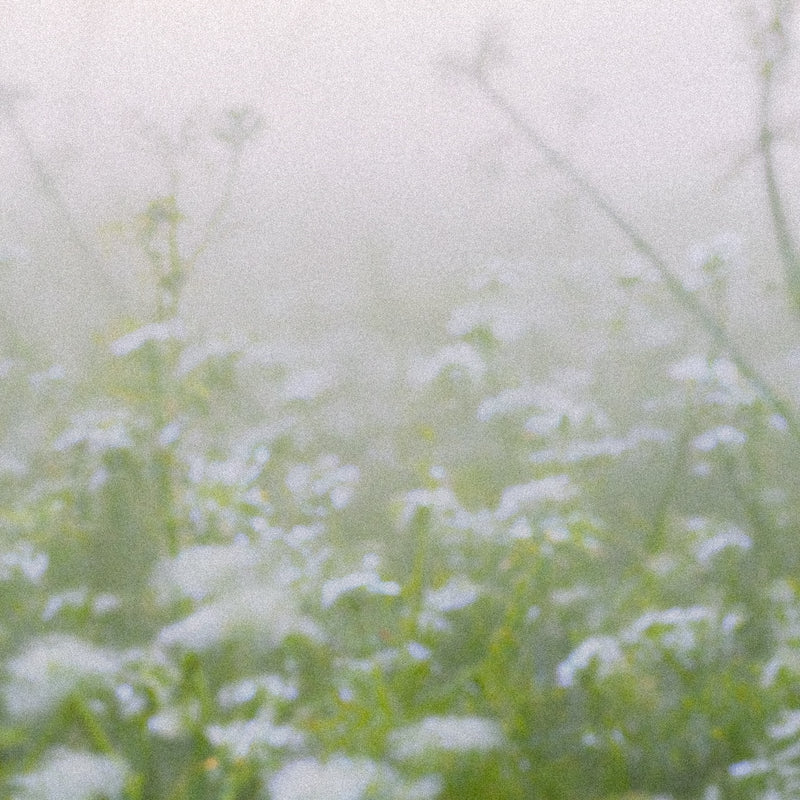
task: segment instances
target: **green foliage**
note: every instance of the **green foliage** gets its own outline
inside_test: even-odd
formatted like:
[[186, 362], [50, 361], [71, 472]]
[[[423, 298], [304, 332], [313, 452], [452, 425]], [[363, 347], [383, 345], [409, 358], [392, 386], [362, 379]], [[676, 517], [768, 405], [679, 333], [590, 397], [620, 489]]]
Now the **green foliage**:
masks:
[[[198, 246], [182, 249], [185, 220], [177, 191], [158, 196], [137, 219], [138, 238], [156, 290], [152, 313], [112, 324], [81, 370], [37, 369], [17, 349], [0, 357], [0, 601], [0, 794], [20, 800], [292, 800], [298, 798], [625, 800], [795, 797], [800, 736], [800, 550], [795, 539], [800, 495], [795, 414], [729, 342], [721, 321], [734, 269], [723, 247], [710, 247], [684, 283], [655, 256], [656, 279], [624, 278], [574, 314], [591, 331], [609, 334], [581, 363], [559, 351], [538, 323], [520, 265], [496, 264], [471, 279], [437, 337], [409, 334], [402, 348], [373, 329], [345, 331], [340, 340], [364, 342], [358, 357], [333, 341], [311, 361], [299, 342], [271, 342], [207, 340], [181, 313], [183, 291], [222, 214], [227, 188]], [[232, 177], [245, 144], [262, 126], [252, 111], [236, 109], [214, 133], [230, 152]], [[659, 314], [670, 294], [701, 324], [700, 338], [687, 321]], [[653, 252], [588, 186], [589, 196], [623, 228], [641, 255]], [[399, 369], [367, 370], [388, 353]]]
[[[461, 331], [385, 389], [406, 412], [385, 418], [404, 460], [375, 462], [368, 432], [337, 433], [332, 410], [344, 399], [370, 420], [376, 414], [330, 354], [324, 393], [301, 385], [302, 368], [259, 361], [257, 344], [208, 345], [177, 320], [152, 320], [126, 323], [98, 350], [85, 378], [70, 379], [22, 467], [4, 475], [2, 591], [5, 715], [0, 734], [3, 782], [19, 797], [50, 797], [40, 787], [51, 769], [82, 769], [87, 798], [94, 784], [120, 798], [289, 798], [300, 782], [336, 797], [571, 798], [750, 796], [786, 781], [779, 728], [795, 730], [798, 618], [791, 521], [798, 502], [791, 439], [727, 361], [661, 352], [663, 402], [626, 408], [625, 429], [597, 401], [605, 392], [597, 375], [563, 372], [533, 383], [523, 369], [536, 352], [536, 334], [523, 326], [507, 340]], [[478, 290], [468, 303], [497, 302], [496, 288]], [[618, 357], [637, 351], [637, 330], [631, 329]]]

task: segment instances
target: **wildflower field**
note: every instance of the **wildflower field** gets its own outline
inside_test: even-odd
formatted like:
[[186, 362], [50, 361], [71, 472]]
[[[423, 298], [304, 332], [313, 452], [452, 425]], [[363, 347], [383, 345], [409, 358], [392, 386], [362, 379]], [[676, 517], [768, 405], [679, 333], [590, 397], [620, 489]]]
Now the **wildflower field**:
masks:
[[752, 389], [729, 359], [676, 320], [653, 341], [654, 322], [640, 308], [660, 286], [640, 279], [619, 289], [608, 315], [587, 322], [585, 359], [561, 361], [517, 279], [526, 265], [497, 263], [460, 287], [461, 298], [427, 337], [403, 349], [356, 330], [337, 344], [204, 340], [179, 318], [127, 321], [97, 344], [85, 372], [73, 374], [8, 355], [1, 361], [3, 392], [2, 528], [0, 652], [3, 660], [0, 777], [12, 798], [484, 798], [603, 798], [635, 793], [677, 797], [756, 797], [771, 789], [793, 797], [800, 735], [797, 442], [786, 420]]
[[[141, 259], [152, 271], [153, 305], [147, 312], [114, 320], [86, 345], [87, 357], [66, 367], [31, 352], [5, 324], [0, 351], [0, 796], [22, 800], [595, 800], [795, 798], [800, 795], [800, 434], [794, 287], [777, 294], [754, 286], [748, 260], [734, 234], [712, 235], [672, 268], [621, 219], [635, 256], [615, 274], [591, 281], [579, 265], [542, 287], [535, 262], [498, 258], [454, 279], [415, 328], [364, 315], [263, 335], [208, 336], [181, 302], [202, 249], [181, 251], [181, 198], [165, 194], [152, 201], [137, 220]], [[236, 155], [258, 127], [248, 113], [234, 112], [224, 140]], [[735, 307], [744, 283], [752, 303], [771, 308], [768, 325], [749, 329]], [[614, 211], [588, 187], [600, 214]], [[792, 251], [780, 255], [790, 278]]]

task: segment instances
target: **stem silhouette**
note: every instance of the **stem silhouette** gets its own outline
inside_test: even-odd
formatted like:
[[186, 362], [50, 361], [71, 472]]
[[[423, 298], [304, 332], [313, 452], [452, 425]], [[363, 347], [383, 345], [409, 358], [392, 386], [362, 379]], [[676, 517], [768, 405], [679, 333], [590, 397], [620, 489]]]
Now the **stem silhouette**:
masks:
[[[488, 51], [482, 47], [476, 60], [466, 71], [486, 101], [498, 111], [524, 139], [538, 151], [553, 170], [571, 183], [591, 204], [595, 209], [612, 222], [638, 253], [654, 267], [672, 297], [700, 326], [707, 333], [714, 345], [726, 352], [741, 374], [773, 409], [784, 418], [792, 436], [800, 443], [800, 426], [795, 409], [780, 395], [742, 351], [725, 328], [707, 307], [683, 283], [667, 261], [647, 238], [597, 185], [587, 178], [571, 159], [549, 144], [523, 113], [490, 80], [487, 69]], [[789, 237], [786, 246], [797, 269], [798, 295], [800, 300], [800, 263]], [[783, 209], [773, 169], [768, 184], [777, 199], [777, 207]]]

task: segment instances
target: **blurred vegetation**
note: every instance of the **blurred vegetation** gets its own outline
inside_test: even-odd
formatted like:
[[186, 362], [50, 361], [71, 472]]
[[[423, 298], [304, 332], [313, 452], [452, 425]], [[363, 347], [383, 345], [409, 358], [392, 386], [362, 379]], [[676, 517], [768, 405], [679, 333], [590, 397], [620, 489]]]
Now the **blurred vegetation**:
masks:
[[[280, 330], [272, 341], [205, 337], [182, 313], [183, 291], [221, 225], [246, 144], [263, 127], [257, 114], [240, 108], [213, 132], [230, 156], [217, 207], [196, 231], [182, 209], [178, 180], [146, 206], [133, 225], [155, 289], [150, 314], [120, 319], [96, 339], [86, 363], [69, 371], [30, 352], [7, 325], [0, 354], [0, 664], [0, 792], [16, 799], [226, 800], [316, 798], [500, 799], [791, 798], [800, 790], [800, 592], [798, 419], [788, 396], [795, 384], [737, 345], [725, 324], [725, 297], [746, 268], [727, 239], [706, 242], [678, 272], [552, 149], [550, 162], [576, 180], [650, 265], [574, 305], [585, 289], [576, 274], [551, 301], [566, 327], [579, 321], [587, 341], [582, 364], [570, 359], [547, 315], [540, 320], [523, 262], [496, 261], [468, 277], [426, 329], [396, 338], [385, 320], [356, 317], [315, 348]], [[796, 254], [773, 160], [769, 97], [787, 48], [760, 49], [764, 94], [760, 148], [791, 301]], [[758, 33], [782, 37], [792, 6], [777, 4]], [[519, 114], [492, 90], [483, 62], [473, 75], [504, 113]], [[538, 146], [535, 132], [521, 116], [515, 124]]]

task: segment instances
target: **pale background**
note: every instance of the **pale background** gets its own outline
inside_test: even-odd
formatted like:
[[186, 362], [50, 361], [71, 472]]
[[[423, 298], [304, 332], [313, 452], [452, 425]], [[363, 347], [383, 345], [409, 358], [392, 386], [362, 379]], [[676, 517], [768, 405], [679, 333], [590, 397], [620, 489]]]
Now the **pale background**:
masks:
[[[739, 235], [752, 262], [769, 274], [769, 228], [755, 162], [738, 163], [755, 143], [755, 70], [749, 43], [748, 4], [724, 0], [606, 0], [513, 2], [501, 0], [307, 0], [303, 2], [160, 2], [45, 0], [35, 3], [0, 0], [0, 83], [28, 89], [18, 113], [41, 159], [51, 169], [85, 236], [104, 253], [116, 300], [131, 308], [146, 279], [122, 243], [121, 225], [169, 185], [152, 129], [174, 138], [189, 115], [208, 128], [228, 106], [250, 105], [263, 113], [267, 129], [249, 151], [224, 232], [198, 265], [188, 306], [222, 327], [244, 320], [255, 326], [280, 304], [327, 304], [333, 314], [346, 307], [366, 280], [390, 279], [424, 295], [428, 286], [446, 287], [448, 274], [496, 257], [526, 260], [543, 275], [577, 262], [605, 274], [630, 257], [624, 243], [558, 179], [477, 92], [445, 67], [448, 60], [468, 59], [488, 31], [504, 43], [505, 56], [494, 72], [496, 81], [550, 141], [567, 152], [672, 259], [680, 261], [692, 245], [722, 233]], [[102, 313], [103, 296], [63, 238], [7, 126], [0, 129], [0, 236], [14, 266], [1, 273], [5, 296], [18, 318], [47, 337], [76, 336]], [[179, 202], [200, 220], [218, 181], [213, 149], [198, 148], [182, 162], [185, 178]], [[789, 147], [781, 156], [789, 189], [794, 155]], [[795, 83], [785, 83], [786, 119], [790, 122]]]

